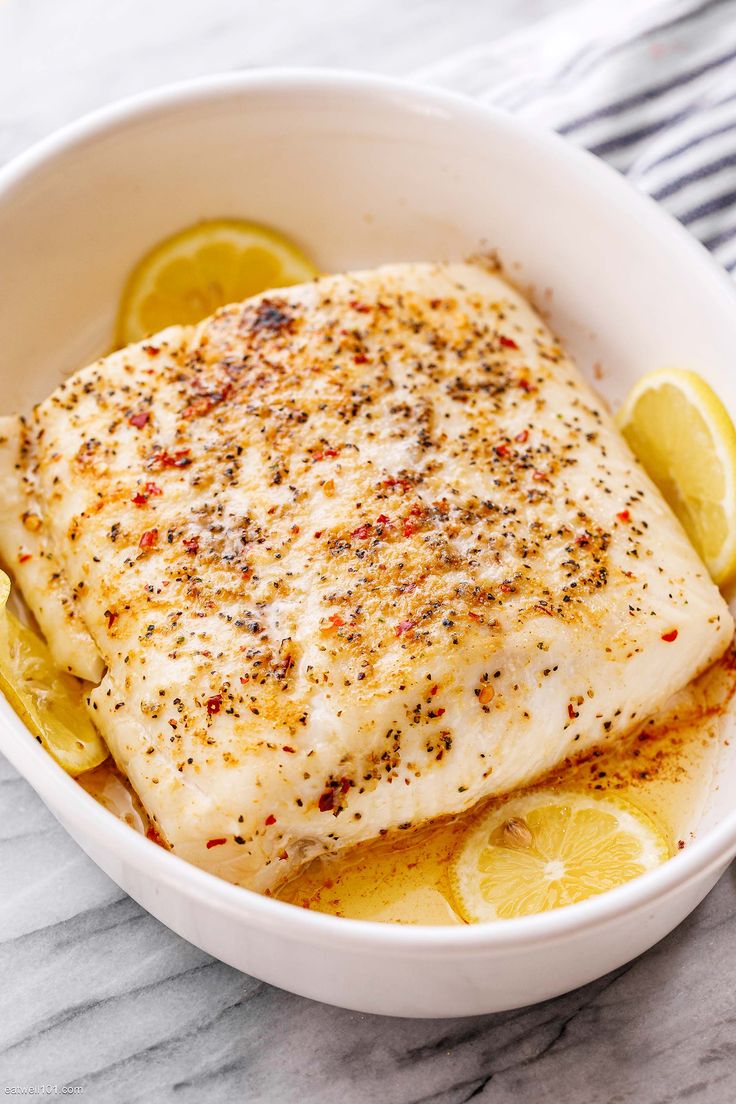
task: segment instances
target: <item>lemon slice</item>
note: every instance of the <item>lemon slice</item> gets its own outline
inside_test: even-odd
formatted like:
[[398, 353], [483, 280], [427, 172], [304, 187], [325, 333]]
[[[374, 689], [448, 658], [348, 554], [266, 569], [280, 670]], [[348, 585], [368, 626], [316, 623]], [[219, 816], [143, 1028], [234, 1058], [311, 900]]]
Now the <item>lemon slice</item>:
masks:
[[242, 300], [263, 291], [308, 281], [317, 274], [316, 266], [292, 243], [273, 229], [240, 220], [220, 219], [200, 222], [161, 241], [146, 254], [131, 273], [124, 291], [118, 317], [116, 339], [120, 346], [135, 342], [173, 324], [193, 324], [208, 316], [221, 306]]
[[676, 369], [665, 369], [648, 374], [633, 388], [618, 416], [619, 427], [636, 455], [675, 513], [717, 583], [724, 583], [736, 573], [736, 431], [724, 405], [708, 385], [694, 372]]
[[482, 815], [468, 833], [456, 856], [451, 873], [451, 885], [460, 914], [469, 922], [509, 919], [544, 912], [581, 901], [613, 888], [659, 865], [669, 857], [669, 848], [663, 835], [646, 815], [624, 801], [591, 797], [580, 792], [538, 791], [511, 799]]
[[10, 591], [10, 582], [5, 572], [0, 571], [0, 691], [27, 726], [60, 765], [70, 774], [75, 776], [97, 766], [108, 757], [108, 749], [89, 719], [84, 705], [82, 684], [72, 676], [58, 670], [44, 641], [24, 625], [5, 607]]

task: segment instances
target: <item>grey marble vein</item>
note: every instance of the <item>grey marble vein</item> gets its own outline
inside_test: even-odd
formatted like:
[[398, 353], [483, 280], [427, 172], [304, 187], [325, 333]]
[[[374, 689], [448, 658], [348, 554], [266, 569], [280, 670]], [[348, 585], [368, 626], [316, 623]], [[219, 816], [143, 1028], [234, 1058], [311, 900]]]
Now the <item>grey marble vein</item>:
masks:
[[[730, 1104], [736, 1099], [736, 880], [731, 870], [694, 915], [648, 955], [583, 989], [533, 1008], [465, 1020], [426, 1021], [390, 1020], [310, 1003], [235, 972], [178, 938], [141, 910], [82, 854], [23, 780], [0, 759], [0, 1088], [49, 1084], [82, 1087], [82, 1099], [106, 1104], [223, 1104], [240, 1100], [261, 1104], [456, 1104], [471, 1100], [504, 1104]], [[271, 64], [360, 67], [399, 75], [554, 11], [567, 0], [341, 0], [268, 0], [105, 0], [0, 0], [0, 162], [61, 124], [121, 95], [200, 73]]]

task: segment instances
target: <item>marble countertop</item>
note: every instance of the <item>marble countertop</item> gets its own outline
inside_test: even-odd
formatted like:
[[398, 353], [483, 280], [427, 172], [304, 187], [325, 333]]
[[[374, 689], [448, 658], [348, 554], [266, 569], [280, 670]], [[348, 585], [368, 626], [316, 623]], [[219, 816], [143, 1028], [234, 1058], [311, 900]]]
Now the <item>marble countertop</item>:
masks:
[[[238, 973], [181, 940], [140, 909], [84, 856], [12, 767], [0, 761], [0, 1088], [78, 1086], [82, 1098], [96, 1102], [253, 1102], [257, 1104], [457, 1104], [472, 1100], [514, 1104], [731, 1104], [736, 1094], [736, 880], [733, 867], [690, 919], [646, 956], [583, 989], [533, 1008], [465, 1020], [425, 1021], [393, 1020], [342, 1011], [289, 995]], [[122, 95], [201, 73], [275, 64], [355, 67], [395, 74], [409, 73], [484, 39], [494, 38], [565, 6], [570, 0], [404, 0], [301, 0], [106, 0], [0, 0], [0, 163], [67, 120]]]

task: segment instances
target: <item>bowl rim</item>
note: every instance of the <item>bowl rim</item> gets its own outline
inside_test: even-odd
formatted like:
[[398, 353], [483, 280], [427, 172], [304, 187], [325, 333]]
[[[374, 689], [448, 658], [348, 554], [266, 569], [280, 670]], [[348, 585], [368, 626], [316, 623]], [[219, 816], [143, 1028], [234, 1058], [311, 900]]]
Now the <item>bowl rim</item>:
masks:
[[[496, 951], [574, 937], [579, 931], [598, 927], [663, 900], [693, 882], [720, 872], [736, 852], [736, 810], [658, 868], [599, 896], [551, 912], [497, 922], [458, 926], [401, 925], [333, 916], [296, 906], [233, 884], [203, 870], [147, 840], [99, 804], [44, 751], [4, 698], [0, 697], [0, 749], [56, 814], [143, 874], [198, 903], [303, 943], [332, 943], [359, 950], [372, 946], [390, 954], [441, 952], [461, 955], [473, 950]], [[355, 93], [407, 111], [436, 111], [446, 116], [520, 135], [550, 158], [565, 161], [598, 189], [602, 205], [613, 204], [625, 208], [671, 249], [676, 249], [696, 267], [696, 278], [707, 279], [713, 294], [733, 313], [736, 302], [732, 281], [699, 242], [650, 198], [637, 192], [617, 173], [597, 158], [542, 127], [456, 93], [410, 81], [358, 71], [320, 68], [263, 68], [244, 72], [218, 73], [169, 84], [112, 102], [52, 132], [0, 168], [0, 203], [40, 167], [123, 126], [177, 108], [249, 93]]]

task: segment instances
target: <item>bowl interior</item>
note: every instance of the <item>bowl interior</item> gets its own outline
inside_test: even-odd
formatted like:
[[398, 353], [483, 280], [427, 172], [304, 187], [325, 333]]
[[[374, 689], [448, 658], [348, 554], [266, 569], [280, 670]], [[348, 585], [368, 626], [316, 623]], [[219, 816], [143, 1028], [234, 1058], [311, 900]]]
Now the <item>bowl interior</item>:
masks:
[[[239, 216], [269, 223], [294, 237], [326, 272], [372, 266], [385, 261], [462, 258], [478, 250], [495, 249], [514, 279], [529, 290], [598, 389], [615, 402], [643, 372], [671, 364], [694, 368], [711, 382], [736, 417], [736, 381], [732, 368], [736, 336], [736, 310], [730, 287], [700, 249], [649, 204], [636, 201], [609, 171], [550, 137], [522, 128], [505, 117], [447, 97], [370, 80], [302, 76], [247, 79], [235, 78], [165, 94], [152, 105], [118, 111], [51, 142], [6, 171], [0, 183], [0, 236], [6, 280], [0, 302], [2, 409], [24, 409], [47, 394], [68, 373], [109, 349], [115, 311], [125, 277], [140, 255], [157, 239], [202, 217]], [[736, 741], [720, 756], [704, 808], [692, 811], [690, 830], [715, 824], [731, 811], [727, 791], [736, 781]]]

